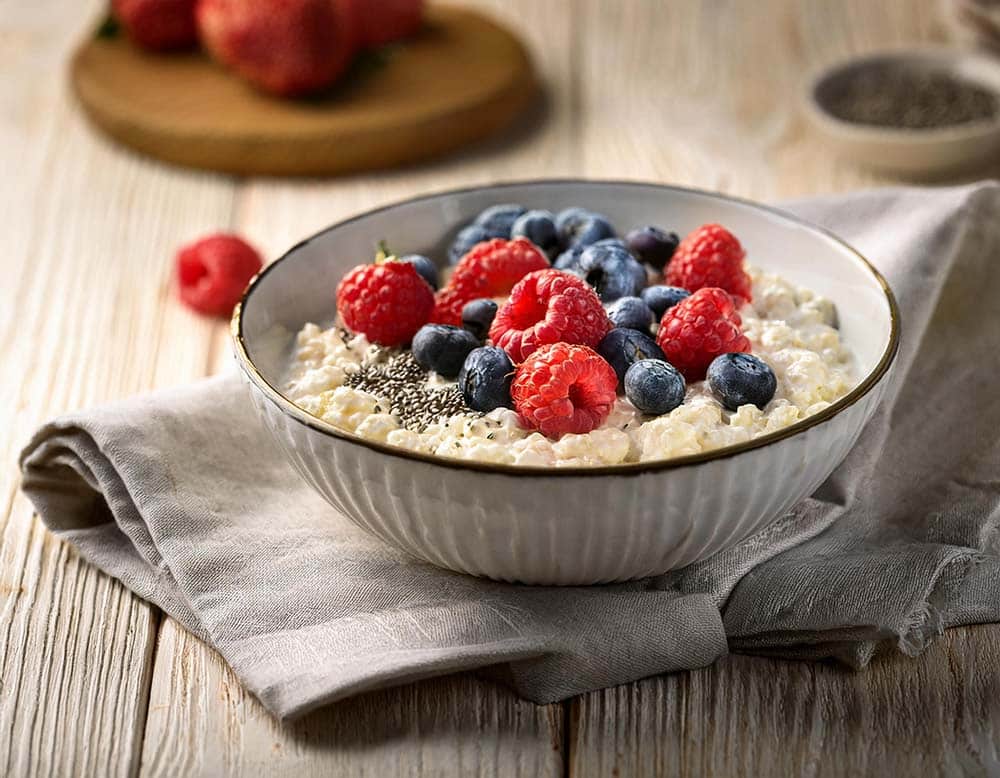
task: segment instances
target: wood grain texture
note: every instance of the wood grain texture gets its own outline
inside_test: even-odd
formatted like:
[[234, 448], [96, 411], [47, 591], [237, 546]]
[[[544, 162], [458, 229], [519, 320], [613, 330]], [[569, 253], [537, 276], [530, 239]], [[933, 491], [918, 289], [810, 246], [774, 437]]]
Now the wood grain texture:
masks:
[[101, 2], [76, 3], [82, 15], [68, 14], [64, 5], [51, 2], [7, 5], [0, 14], [0, 167], [0, 237], [2, 241], [3, 303], [0, 308], [0, 424], [6, 433], [1, 439], [0, 496], [3, 506], [0, 530], [0, 775], [133, 775], [138, 767], [158, 618], [154, 610], [46, 534], [17, 490], [16, 453], [35, 427], [53, 414], [199, 376], [207, 367], [210, 326], [191, 317], [171, 302], [169, 248], [196, 232], [229, 221], [234, 188], [230, 182], [202, 177], [179, 179], [95, 140], [67, 98], [61, 75], [66, 55]]
[[[141, 775], [501, 775], [562, 775], [562, 706], [537, 707], [496, 686], [467, 676], [429, 682], [343, 702], [293, 725], [278, 725], [251, 696], [245, 694], [214, 651], [187, 635], [171, 619], [164, 619], [157, 648]], [[274, 258], [304, 236], [359, 211], [425, 191], [513, 177], [574, 173], [576, 161], [572, 94], [558, 86], [572, 81], [571, 28], [564, 23], [565, 12], [556, 3], [511, 4], [495, 0], [471, 3], [523, 32], [531, 47], [541, 75], [550, 85], [550, 100], [526, 118], [506, 137], [479, 145], [434, 165], [422, 164], [370, 176], [324, 181], [251, 180], [242, 189], [234, 210], [234, 223], [269, 257]], [[212, 370], [226, 369], [231, 360], [227, 334], [220, 328], [215, 334]]]
[[[661, 179], [763, 200], [901, 183], [830, 155], [804, 122], [795, 98], [817, 68], [855, 53], [943, 38], [937, 2], [873, 3], [862, 0], [838, 3], [774, 0], [766, 6], [734, 2], [632, 2], [615, 5], [589, 0], [580, 44], [592, 54], [583, 61], [581, 134], [587, 172], [598, 175]], [[1000, 653], [1000, 626], [951, 631], [918, 661], [889, 656], [863, 674], [824, 665], [732, 656], [708, 669], [659, 678], [586, 695], [571, 701], [568, 725], [571, 776], [711, 776], [988, 775], [999, 774], [1000, 714], [995, 670]], [[610, 25], [633, 30], [629, 46], [600, 46]], [[641, 24], [660, 14], [664, 25]]]
[[994, 625], [949, 631], [917, 661], [886, 657], [861, 674], [829, 664], [732, 656], [705, 670], [666, 676], [589, 695], [569, 705], [571, 776], [779, 776], [806, 775], [815, 777], [949, 775], [1000, 775], [1000, 627]]
[[[588, 54], [581, 60], [579, 86], [582, 168], [588, 175], [670, 181], [763, 200], [900, 182], [833, 156], [820, 139], [806, 126], [799, 99], [813, 73], [822, 66], [851, 55], [881, 48], [942, 40], [945, 33], [935, 1], [871, 2], [864, 0], [831, 3], [771, 0], [765, 5], [726, 0], [716, 2], [636, 0], [621, 4], [582, 0], [578, 48]], [[627, 30], [627, 45], [605, 46], [609, 30]]]
[[253, 775], [324, 776], [424, 776], [429, 775], [562, 776], [562, 706], [535, 706], [516, 699], [511, 692], [468, 676], [431, 681], [353, 698], [289, 724], [278, 723], [244, 690], [221, 658], [169, 620], [161, 632], [157, 670], [150, 697], [147, 742], [158, 744], [144, 753], [141, 776], [203, 776], [210, 778]]
[[421, 33], [392, 51], [383, 63], [352, 77], [328, 96], [302, 100], [279, 100], [257, 92], [199, 52], [160, 57], [141, 52], [122, 37], [88, 39], [77, 52], [72, 62], [72, 85], [94, 124], [122, 143], [157, 158], [182, 165], [242, 175], [325, 175], [384, 168], [436, 156], [487, 136], [510, 124], [536, 97], [536, 85], [529, 57], [518, 39], [486, 17], [458, 7], [430, 7]]
[[209, 230], [234, 226], [272, 256], [338, 218], [419, 192], [506, 179], [567, 175], [664, 180], [765, 199], [897, 182], [830, 157], [798, 115], [793, 96], [812, 67], [855, 52], [943, 36], [934, 0], [710, 2], [474, 0], [525, 38], [549, 91], [546, 102], [508, 133], [435, 163], [332, 181], [232, 180], [166, 168], [121, 152], [90, 133], [64, 91], [63, 70], [72, 47], [104, 5], [99, 0], [0, 4], [0, 267], [6, 278], [0, 316], [0, 423], [0, 451], [0, 775], [553, 775], [567, 770], [578, 775], [726, 775], [996, 774], [1000, 721], [995, 680], [1000, 652], [1000, 627], [952, 630], [920, 660], [884, 659], [862, 675], [827, 666], [733, 657], [714, 667], [583, 696], [565, 706], [536, 707], [491, 684], [464, 677], [437, 680], [346, 701], [289, 726], [277, 723], [241, 687], [214, 652], [46, 535], [17, 491], [16, 452], [32, 429], [51, 414], [225, 369], [231, 360], [225, 326], [191, 316], [174, 300], [169, 254], [176, 245]]

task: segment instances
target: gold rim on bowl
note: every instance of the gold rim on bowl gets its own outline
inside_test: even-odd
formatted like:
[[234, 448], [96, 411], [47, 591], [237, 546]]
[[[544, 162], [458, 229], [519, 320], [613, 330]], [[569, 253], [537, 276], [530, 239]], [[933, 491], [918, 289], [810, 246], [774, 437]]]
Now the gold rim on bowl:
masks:
[[[630, 475], [685, 467], [734, 456], [781, 441], [828, 421], [857, 402], [875, 387], [886, 374], [897, 353], [900, 335], [900, 315], [895, 297], [886, 280], [866, 257], [830, 231], [776, 208], [741, 198], [700, 189], [637, 181], [582, 179], [535, 179], [453, 189], [412, 197], [369, 210], [338, 222], [297, 243], [253, 278], [233, 312], [231, 330], [236, 358], [245, 374], [282, 413], [320, 433], [394, 457], [426, 463], [447, 468], [519, 476], [579, 477], [583, 476]], [[878, 363], [855, 388], [826, 408], [787, 427], [747, 441], [704, 452], [665, 459], [601, 466], [550, 467], [498, 464], [427, 454], [371, 440], [333, 425], [305, 411], [288, 399], [261, 374], [247, 353], [242, 324], [242, 310], [268, 273], [305, 245], [333, 230], [363, 218], [408, 204], [441, 197], [466, 194], [483, 189], [506, 189], [534, 185], [596, 185], [645, 187], [711, 197], [758, 209], [823, 235], [856, 257], [872, 275], [884, 293], [890, 310], [890, 337]]]

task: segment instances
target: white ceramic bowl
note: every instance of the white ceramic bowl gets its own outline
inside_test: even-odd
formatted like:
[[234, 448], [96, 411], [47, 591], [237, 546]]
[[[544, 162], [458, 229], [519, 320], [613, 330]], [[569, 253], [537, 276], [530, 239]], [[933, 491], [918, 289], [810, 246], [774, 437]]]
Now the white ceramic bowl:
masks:
[[1000, 96], [1000, 62], [993, 56], [954, 48], [929, 46], [880, 52], [847, 60], [822, 70], [810, 81], [806, 96], [806, 114], [817, 131], [823, 135], [832, 150], [841, 156], [883, 171], [930, 177], [966, 170], [972, 170], [1000, 153], [1000, 115], [985, 120], [931, 129], [904, 129], [858, 124], [838, 118], [827, 108], [828, 96], [841, 81], [867, 69], [893, 65], [914, 70], [945, 72], [983, 86]]
[[[444, 568], [497, 579], [539, 584], [588, 584], [639, 578], [688, 565], [734, 544], [775, 519], [817, 488], [846, 455], [880, 400], [899, 337], [897, 308], [886, 282], [862, 256], [835, 237], [776, 210], [705, 192], [649, 184], [572, 181], [544, 181], [500, 185], [431, 195], [384, 207], [339, 223], [295, 246], [253, 281], [233, 319], [234, 348], [260, 418], [298, 472], [341, 514], [389, 543]], [[862, 379], [857, 388], [829, 408], [786, 429], [737, 446], [670, 460], [608, 467], [554, 469], [492, 465], [424, 455], [371, 441], [337, 428], [297, 408], [279, 392], [295, 332], [306, 322], [332, 319], [336, 284], [349, 268], [368, 259], [381, 238], [398, 250], [441, 256], [451, 234], [489, 204], [513, 202], [555, 210], [575, 204], [606, 213], [621, 229], [652, 222], [684, 233], [708, 221], [720, 221], [738, 235], [754, 263], [831, 298], [837, 305], [843, 337], [856, 354]]]

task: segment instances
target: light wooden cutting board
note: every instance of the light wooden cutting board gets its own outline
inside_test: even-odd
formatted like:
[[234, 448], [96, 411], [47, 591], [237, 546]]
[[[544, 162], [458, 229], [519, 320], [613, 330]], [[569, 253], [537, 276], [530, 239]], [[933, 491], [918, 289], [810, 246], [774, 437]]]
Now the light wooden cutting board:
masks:
[[428, 10], [425, 28], [417, 37], [388, 49], [380, 63], [359, 70], [325, 96], [306, 100], [281, 100], [259, 93], [199, 52], [163, 55], [140, 52], [123, 37], [94, 37], [82, 44], [72, 60], [72, 86], [90, 119], [111, 136], [131, 148], [172, 163], [242, 175], [331, 175], [398, 165], [441, 154], [492, 134], [512, 122], [536, 97], [537, 85], [526, 49], [510, 32], [479, 13], [455, 7], [433, 6]]

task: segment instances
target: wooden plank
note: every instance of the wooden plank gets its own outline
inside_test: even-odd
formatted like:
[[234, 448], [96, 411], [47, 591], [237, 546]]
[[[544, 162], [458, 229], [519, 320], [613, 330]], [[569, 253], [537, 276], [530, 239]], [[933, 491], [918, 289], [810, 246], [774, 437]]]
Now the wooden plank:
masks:
[[[767, 4], [737, 2], [680, 2], [666, 4], [652, 0], [618, 3], [587, 0], [579, 11], [581, 35], [576, 47], [588, 54], [580, 63], [582, 170], [589, 176], [661, 180], [766, 200], [809, 193], [836, 191], [895, 182], [831, 155], [801, 117], [801, 99], [810, 74], [822, 65], [857, 52], [941, 38], [943, 31], [934, 0], [872, 3], [864, 0], [836, 3], [771, 0]], [[609, 30], [620, 31], [616, 46], [607, 45]]]
[[232, 210], [233, 185], [218, 178], [181, 174], [117, 152], [90, 133], [67, 98], [63, 80], [65, 55], [105, 6], [97, 0], [80, 3], [22, 3], [4, 9], [0, 23], [0, 163], [6, 184], [0, 188], [0, 230], [4, 243], [0, 266], [8, 294], [0, 311], [0, 425], [8, 432], [0, 441], [0, 501], [0, 775], [134, 775], [138, 767], [158, 618], [154, 610], [45, 533], [17, 491], [16, 452], [39, 423], [56, 413], [204, 374], [212, 327], [191, 316], [172, 301], [170, 248], [204, 229], [228, 223]]
[[[799, 117], [797, 99], [809, 73], [819, 66], [856, 52], [941, 38], [942, 28], [934, 2], [871, 3], [864, 1], [801, 4], [793, 0], [775, 0], [767, 5], [736, 3], [606, 3], [590, 0], [584, 14], [582, 47], [593, 54], [583, 61], [581, 134], [588, 174], [662, 179], [763, 199], [898, 183], [831, 156]], [[902, 775], [997, 771], [996, 745], [1000, 708], [993, 679], [976, 668], [994, 667], [1000, 647], [1000, 627], [953, 630], [921, 660], [887, 659], [860, 675], [826, 665], [732, 657], [706, 670], [659, 678], [582, 696], [571, 703], [568, 724], [571, 775]], [[607, 28], [633, 30], [629, 46], [601, 46]], [[642, 24], [659, 13], [664, 24]]]
[[150, 58], [123, 37], [91, 40], [73, 56], [72, 73], [73, 88], [93, 121], [122, 143], [165, 161], [238, 175], [336, 175], [370, 171], [436, 157], [487, 137], [510, 124], [534, 98], [534, 78], [519, 40], [484, 17], [459, 6], [429, 7], [424, 29], [378, 68], [329, 99], [277, 101], [250, 88], [202, 52]]
[[[343, 702], [293, 725], [281, 725], [242, 689], [213, 651], [188, 635], [169, 619], [163, 620], [153, 674], [153, 686], [141, 771], [142, 775], [204, 775], [562, 775], [562, 706], [535, 707], [497, 686], [465, 676], [428, 682]], [[537, 111], [505, 137], [479, 145], [448, 160], [361, 178], [306, 182], [254, 180], [240, 190], [236, 220], [240, 230], [269, 257], [274, 258], [295, 242], [342, 217], [420, 192], [511, 178], [575, 174], [577, 161], [572, 80], [575, 55], [571, 51], [573, 18], [558, 4], [485, 0], [475, 3], [526, 36], [550, 90], [542, 125]], [[214, 334], [213, 370], [226, 369], [231, 359], [227, 333], [220, 329]]]
[[468, 676], [431, 681], [352, 698], [286, 725], [274, 719], [242, 687], [222, 659], [170, 620], [166, 620], [161, 631], [146, 734], [147, 742], [157, 747], [144, 750], [142, 766], [143, 776], [295, 776], [421, 776], [428, 775], [541, 776], [562, 774], [562, 710], [560, 706], [535, 706], [516, 699], [511, 692]]
[[1000, 625], [950, 630], [919, 659], [884, 658], [865, 672], [855, 672], [830, 664], [732, 656], [704, 670], [671, 675], [592, 694], [573, 702], [569, 718], [571, 776], [760, 776], [809, 775], [817, 778], [858, 776], [993, 775], [1000, 773], [1000, 690], [995, 670], [1000, 664]]

